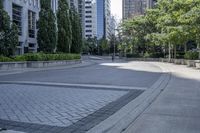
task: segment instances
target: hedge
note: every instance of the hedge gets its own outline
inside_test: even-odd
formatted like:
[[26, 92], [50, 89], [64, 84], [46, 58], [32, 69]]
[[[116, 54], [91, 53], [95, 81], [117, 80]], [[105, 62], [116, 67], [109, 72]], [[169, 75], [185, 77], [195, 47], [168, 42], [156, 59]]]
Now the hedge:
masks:
[[61, 53], [57, 54], [52, 54], [36, 53], [29, 53], [27, 54], [21, 55], [13, 57], [8, 57], [0, 56], [0, 62], [8, 62], [23, 61], [47, 61], [62, 60], [74, 60], [79, 59], [82, 57], [78, 54], [63, 54], [65, 53], [59, 54]]
[[185, 53], [184, 58], [186, 59], [193, 60], [197, 60], [199, 56], [199, 53], [195, 51], [189, 51]]

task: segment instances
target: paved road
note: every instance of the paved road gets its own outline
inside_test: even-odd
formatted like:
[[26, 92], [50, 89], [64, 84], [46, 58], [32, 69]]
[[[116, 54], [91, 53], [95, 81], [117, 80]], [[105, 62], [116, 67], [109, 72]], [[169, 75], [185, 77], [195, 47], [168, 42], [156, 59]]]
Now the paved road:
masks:
[[[117, 111], [126, 104], [141, 94], [144, 90], [149, 88], [161, 75], [161, 69], [158, 67], [152, 64], [140, 62], [125, 62], [111, 63], [107, 61], [96, 61], [95, 65], [74, 68], [45, 70], [34, 72], [27, 72], [15, 74], [0, 76], [0, 81], [8, 81], [12, 82], [16, 81], [20, 81], [20, 84], [6, 84], [4, 83], [0, 84], [0, 127], [22, 131], [33, 132], [70, 132], [84, 132], [91, 128]], [[46, 82], [51, 83], [51, 85], [41, 85]], [[68, 84], [75, 84], [70, 87], [62, 83]], [[79, 84], [86, 84], [85, 87], [79, 86]], [[141, 88], [141, 90], [134, 89], [134, 87]], [[23, 84], [23, 82], [28, 82], [31, 84]], [[93, 87], [90, 86], [86, 87], [92, 83]], [[104, 87], [102, 86], [112, 86], [110, 87]], [[133, 90], [129, 88], [133, 86]], [[35, 82], [41, 83], [39, 85]]]
[[101, 63], [99, 64], [86, 67], [74, 68], [68, 69], [52, 70], [33, 72], [28, 72], [20, 74], [9, 75], [5, 76], [0, 76], [0, 81], [32, 81], [49, 82], [68, 83], [72, 83], [79, 84], [77, 83], [86, 84], [93, 84], [114, 85], [124, 86], [145, 87], [150, 87], [159, 77], [161, 73], [161, 72], [160, 68], [151, 64], [145, 63]]

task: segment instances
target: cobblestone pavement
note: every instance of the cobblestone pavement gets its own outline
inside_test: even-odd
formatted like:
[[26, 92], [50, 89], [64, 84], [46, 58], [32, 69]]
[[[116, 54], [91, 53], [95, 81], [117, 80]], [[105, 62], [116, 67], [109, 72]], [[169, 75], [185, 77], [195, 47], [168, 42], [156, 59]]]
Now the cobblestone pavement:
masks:
[[[21, 125], [25, 125], [25, 127], [36, 126], [32, 130], [24, 130], [28, 132], [39, 131], [35, 129], [37, 128], [47, 126], [48, 132], [52, 127], [57, 128], [52, 132], [58, 131], [65, 128], [63, 127], [68, 127], [72, 126], [77, 123], [81, 120], [93, 114], [97, 111], [101, 109], [110, 103], [112, 103], [124, 96], [125, 96], [131, 92], [124, 90], [120, 90], [106, 89], [108, 90], [102, 89], [103, 90], [98, 89], [68, 88], [60, 87], [38, 86], [29, 85], [1, 84], [0, 87], [0, 126], [3, 125], [3, 126], [11, 124], [18, 125], [13, 129], [23, 131], [24, 127], [20, 129]], [[104, 119], [119, 109], [120, 109], [120, 106], [119, 107], [108, 112], [108, 115], [104, 115], [103, 119]], [[139, 95], [143, 91], [139, 90], [138, 91], [134, 91], [135, 97]], [[58, 128], [59, 126], [59, 130], [55, 130]], [[95, 116], [94, 117], [99, 118]]]
[[76, 122], [82, 118], [87, 116], [97, 110], [111, 102], [116, 100], [127, 93], [126, 91], [94, 90], [88, 90], [67, 88], [49, 87], [32, 86], [18, 85], [0, 85], [0, 98], [1, 96], [0, 103], [0, 118], [6, 120], [10, 120], [22, 122], [35, 123], [57, 126], [68, 126]]
[[[162, 75], [161, 70], [153, 65], [146, 63], [141, 64], [133, 63], [114, 63], [116, 64], [109, 63], [103, 64], [98, 64], [85, 67], [65, 69], [59, 69], [36, 71], [38, 72], [33, 71], [0, 76], [0, 128], [5, 128], [11, 130], [35, 133], [81, 133], [87, 131], [118, 111], [124, 106], [145, 91], [139, 88], [148, 88]], [[76, 86], [81, 84], [86, 85], [97, 85], [99, 88]], [[47, 85], [40, 85], [45, 82], [56, 84], [55, 86]], [[69, 86], [57, 86], [57, 84], [65, 84], [72, 84]], [[41, 84], [31, 84], [31, 82], [40, 82]], [[12, 83], [4, 83], [7, 81]], [[22, 83], [14, 83], [18, 81]]]

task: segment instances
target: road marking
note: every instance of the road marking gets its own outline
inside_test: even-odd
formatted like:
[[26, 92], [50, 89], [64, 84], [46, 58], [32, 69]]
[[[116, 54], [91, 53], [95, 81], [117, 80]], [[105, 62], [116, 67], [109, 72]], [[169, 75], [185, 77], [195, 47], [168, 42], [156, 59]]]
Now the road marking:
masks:
[[147, 88], [143, 87], [137, 87], [127, 86], [123, 86], [107, 85], [91, 84], [79, 84], [63, 83], [57, 83], [47, 82], [43, 82], [27, 81], [0, 81], [0, 84], [15, 84], [30, 85], [36, 85], [51, 86], [56, 86], [60, 87], [58, 86], [67, 87], [74, 87], [89, 88], [94, 88], [109, 89], [124, 90], [147, 90]]

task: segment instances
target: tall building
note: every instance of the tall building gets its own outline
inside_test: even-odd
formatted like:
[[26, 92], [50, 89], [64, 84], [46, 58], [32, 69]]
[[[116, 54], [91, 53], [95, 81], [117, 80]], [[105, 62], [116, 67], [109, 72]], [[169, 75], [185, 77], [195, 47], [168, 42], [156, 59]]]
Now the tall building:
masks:
[[147, 8], [149, 8], [149, 9], [154, 7], [156, 4], [157, 0], [147, 0]]
[[85, 38], [93, 38], [97, 36], [97, 20], [96, 16], [97, 18], [96, 11], [96, 0], [85, 0], [85, 23], [84, 32]]
[[99, 39], [104, 38], [109, 39], [110, 33], [110, 21], [111, 13], [110, 4], [110, 0], [97, 0], [97, 15], [96, 13], [97, 17], [97, 38]]
[[75, 9], [78, 13], [80, 17], [81, 24], [82, 28], [82, 34], [84, 38], [85, 31], [84, 33], [85, 25], [85, 16], [84, 18], [85, 11], [85, 7], [84, 9], [85, 5], [85, 0], [67, 0], [70, 8], [75, 8]]
[[40, 7], [39, 0], [3, 0], [3, 5], [6, 12], [8, 12], [8, 14], [10, 17], [11, 21], [17, 25], [19, 30], [19, 34], [18, 32], [19, 38], [19, 44], [17, 45], [17, 49], [16, 54], [22, 54], [30, 52], [37, 52], [38, 45], [37, 42], [37, 37], [36, 22], [38, 18], [39, 14]]
[[81, 21], [82, 29], [82, 33], [83, 39], [85, 37], [85, 33], [84, 35], [85, 31], [84, 33], [85, 29], [85, 0], [78, 0], [78, 11]]
[[134, 17], [139, 15], [143, 15], [144, 14], [147, 7], [147, 5], [148, 1], [150, 6], [150, 1], [152, 0], [123, 0], [122, 8], [123, 12], [122, 10], [123, 14], [123, 19], [126, 19]]

